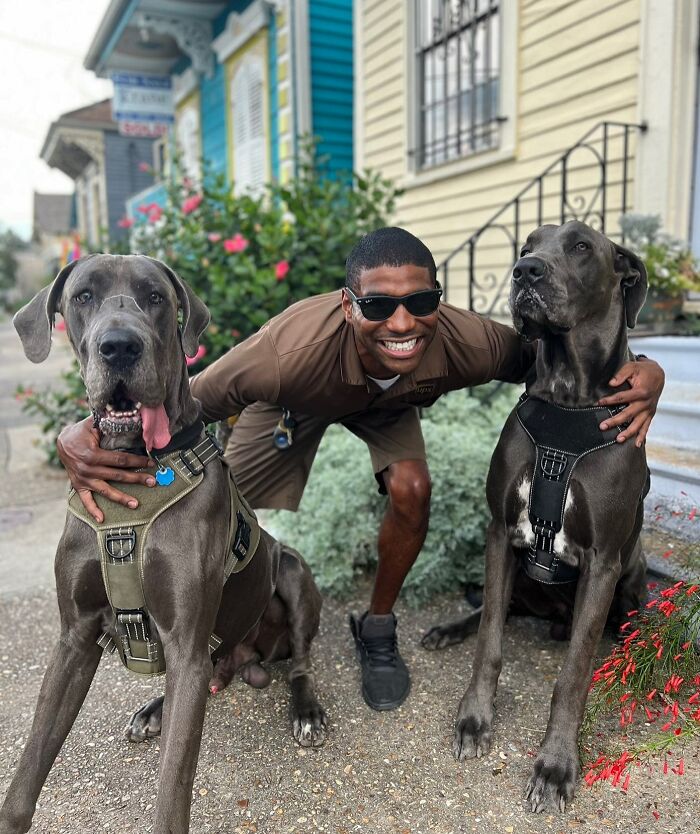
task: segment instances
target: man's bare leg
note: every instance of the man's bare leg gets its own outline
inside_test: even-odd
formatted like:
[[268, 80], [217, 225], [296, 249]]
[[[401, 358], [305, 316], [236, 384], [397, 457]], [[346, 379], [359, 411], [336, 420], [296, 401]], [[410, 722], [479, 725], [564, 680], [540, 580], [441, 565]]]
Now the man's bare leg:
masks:
[[351, 627], [362, 669], [362, 693], [368, 705], [377, 710], [395, 709], [404, 701], [410, 690], [410, 675], [398, 651], [396, 632], [396, 618], [392, 610], [401, 588], [422, 547], [428, 528], [431, 484], [427, 464], [421, 460], [408, 460], [394, 463], [383, 473], [389, 499], [389, 503], [379, 531], [378, 548], [379, 561], [369, 611], [359, 619], [351, 615]]

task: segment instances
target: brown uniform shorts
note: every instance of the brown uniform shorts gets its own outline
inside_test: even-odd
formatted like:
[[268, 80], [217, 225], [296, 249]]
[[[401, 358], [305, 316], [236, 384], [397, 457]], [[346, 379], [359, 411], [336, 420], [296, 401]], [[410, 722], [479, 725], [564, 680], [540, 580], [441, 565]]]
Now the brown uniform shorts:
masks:
[[233, 471], [238, 488], [253, 508], [284, 509], [297, 510], [316, 454], [326, 428], [333, 422], [339, 422], [368, 445], [374, 472], [382, 492], [384, 488], [382, 472], [393, 463], [403, 460], [426, 460], [425, 448], [417, 409], [412, 407], [396, 410], [373, 410], [337, 421], [293, 413], [296, 425], [293, 431], [293, 443], [288, 449], [280, 450], [273, 444], [273, 433], [282, 415], [281, 407], [256, 402], [244, 410], [235, 425], [225, 452], [225, 457]]

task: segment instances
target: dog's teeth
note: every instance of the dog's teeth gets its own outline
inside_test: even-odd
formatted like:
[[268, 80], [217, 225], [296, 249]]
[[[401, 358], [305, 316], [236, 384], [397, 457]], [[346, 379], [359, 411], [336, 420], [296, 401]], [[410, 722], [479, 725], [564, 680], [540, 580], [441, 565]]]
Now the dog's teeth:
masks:
[[142, 404], [141, 402], [137, 402], [135, 405], [135, 410], [136, 412], [140, 410], [142, 406]]
[[114, 409], [113, 405], [108, 403], [105, 408], [105, 410], [109, 413], [113, 412], [114, 410]]

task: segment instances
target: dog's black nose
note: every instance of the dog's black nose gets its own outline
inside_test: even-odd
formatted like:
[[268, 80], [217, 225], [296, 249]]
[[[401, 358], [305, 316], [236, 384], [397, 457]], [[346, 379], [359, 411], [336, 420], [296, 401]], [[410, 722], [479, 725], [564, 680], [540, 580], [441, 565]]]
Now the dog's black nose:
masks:
[[545, 263], [537, 257], [525, 256], [518, 260], [513, 271], [513, 278], [516, 283], [521, 284], [532, 284], [544, 276], [545, 272]]
[[116, 370], [125, 370], [134, 365], [143, 352], [143, 343], [137, 334], [132, 331], [121, 329], [113, 329], [103, 334], [98, 344], [99, 353], [106, 363]]

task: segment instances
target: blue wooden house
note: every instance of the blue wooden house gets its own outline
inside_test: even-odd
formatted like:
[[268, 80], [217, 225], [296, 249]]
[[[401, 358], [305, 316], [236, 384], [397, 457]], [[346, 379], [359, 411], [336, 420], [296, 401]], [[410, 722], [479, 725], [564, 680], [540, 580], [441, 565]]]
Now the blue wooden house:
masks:
[[[202, 157], [216, 171], [224, 172], [236, 193], [257, 192], [266, 181], [286, 182], [295, 176], [303, 136], [316, 135], [320, 153], [328, 156], [331, 175], [353, 169], [353, 55], [352, 0], [197, 0], [112, 0], [86, 55], [85, 67], [104, 77], [123, 72], [171, 76], [173, 85], [175, 117], [170, 139], [175, 141], [184, 171], [196, 180]], [[138, 203], [162, 201], [162, 187], [154, 186], [128, 201], [131, 214]], [[156, 152], [156, 169], [167, 154], [165, 140]]]

